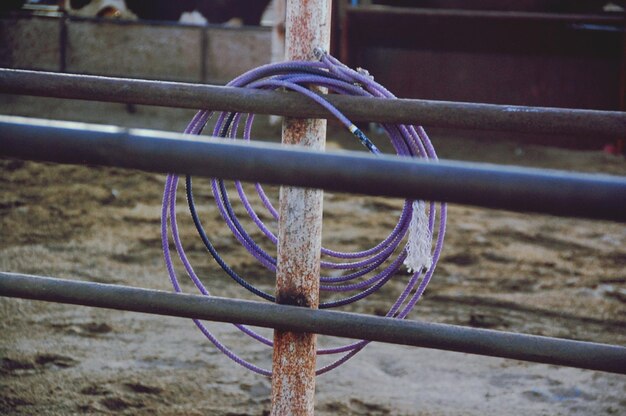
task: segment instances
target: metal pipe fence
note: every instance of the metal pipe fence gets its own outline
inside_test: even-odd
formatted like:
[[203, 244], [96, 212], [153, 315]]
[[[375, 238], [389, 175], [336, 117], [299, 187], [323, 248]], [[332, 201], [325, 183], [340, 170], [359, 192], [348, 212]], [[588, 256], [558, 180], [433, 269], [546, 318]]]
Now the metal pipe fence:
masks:
[[[280, 115], [290, 117], [327, 118], [332, 117], [325, 109], [310, 102], [307, 98], [294, 93], [242, 89], [210, 85], [117, 78], [8, 69], [0, 69], [0, 93], [147, 105]], [[418, 124], [430, 127], [436, 127], [546, 134], [561, 134], [579, 136], [589, 136], [600, 139], [625, 137], [626, 127], [626, 112], [503, 105], [410, 99], [389, 100], [365, 97], [330, 95], [327, 100], [354, 121], [371, 121], [396, 124]]]
[[122, 167], [162, 173], [176, 173], [315, 188], [369, 195], [435, 200], [521, 212], [532, 212], [626, 222], [626, 178], [622, 177], [449, 161], [430, 161], [388, 155], [376, 156], [354, 151], [325, 152], [267, 143], [244, 143], [226, 139], [209, 138], [145, 130], [0, 116], [0, 156], [62, 163], [87, 164]]
[[[545, 170], [444, 161], [432, 162], [392, 156], [373, 156], [357, 152], [320, 152], [265, 143], [240, 143], [229, 140], [134, 129], [0, 116], [0, 156], [53, 162], [113, 166], [165, 173], [177, 173], [316, 188], [362, 194], [435, 200], [522, 212], [532, 212], [626, 222], [626, 178], [606, 175], [591, 175]], [[341, 312], [313, 310], [288, 306], [155, 291], [151, 290], [64, 280], [0, 272], [0, 295], [89, 306], [212, 320], [433, 348], [626, 374], [626, 347], [420, 322], [388, 319]], [[324, 112], [295, 94], [261, 91], [250, 91], [212, 86], [39, 73], [28, 71], [0, 70], [0, 92], [119, 102], [275, 114], [300, 117], [328, 117]], [[626, 113], [429, 102], [422, 100], [389, 101], [351, 97], [333, 97], [329, 100], [355, 120], [432, 124], [449, 127], [481, 128], [538, 132], [581, 133], [608, 136], [622, 135], [626, 124]], [[430, 122], [415, 121], [423, 116]]]
[[314, 333], [342, 337], [445, 350], [601, 371], [622, 374], [626, 374], [626, 347], [611, 345], [451, 325], [392, 319], [353, 313], [313, 309], [276, 304], [175, 293], [116, 285], [58, 279], [47, 277], [0, 272], [0, 296], [13, 297], [86, 306], [233, 323], [238, 323], [287, 331]]

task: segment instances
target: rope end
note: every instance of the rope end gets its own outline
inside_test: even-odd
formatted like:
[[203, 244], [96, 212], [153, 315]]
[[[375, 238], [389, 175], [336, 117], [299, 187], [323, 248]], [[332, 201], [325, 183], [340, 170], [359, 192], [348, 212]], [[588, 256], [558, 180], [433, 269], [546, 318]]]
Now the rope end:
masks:
[[406, 246], [407, 256], [403, 263], [411, 274], [423, 270], [428, 270], [432, 265], [433, 260], [431, 252], [432, 240], [432, 234], [429, 225], [429, 220], [426, 211], [426, 202], [415, 200], [412, 205], [413, 212], [409, 228], [409, 233]]

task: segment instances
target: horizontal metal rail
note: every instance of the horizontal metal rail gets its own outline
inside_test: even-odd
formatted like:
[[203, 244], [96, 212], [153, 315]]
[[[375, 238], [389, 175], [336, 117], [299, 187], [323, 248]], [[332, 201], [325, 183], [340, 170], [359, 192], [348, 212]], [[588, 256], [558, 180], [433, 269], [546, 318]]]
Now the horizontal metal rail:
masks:
[[0, 296], [11, 297], [181, 317], [232, 323], [239, 323], [288, 331], [312, 333], [414, 346], [573, 367], [622, 374], [626, 374], [626, 347], [619, 346], [449, 325], [406, 320], [400, 320], [352, 313], [304, 308], [274, 304], [167, 292], [116, 285], [57, 279], [46, 277], [0, 272]]
[[302, 147], [192, 136], [172, 133], [67, 122], [0, 116], [0, 156], [63, 163], [100, 165], [139, 169], [152, 172], [175, 173], [314, 188], [360, 194], [442, 201], [522, 212], [533, 212], [626, 222], [626, 177], [572, 173], [558, 171], [447, 161], [435, 162], [388, 155], [376, 156], [362, 152], [348, 151], [326, 152], [309, 150]]
[[622, 25], [624, 22], [624, 16], [620, 13], [611, 14], [556, 13], [529, 11], [482, 10], [447, 9], [425, 8], [419, 8], [374, 5], [370, 6], [352, 6], [347, 8], [347, 12], [378, 16], [383, 15], [397, 17], [417, 15], [417, 16], [448, 17], [478, 18], [499, 20], [515, 20], [546, 21], [558, 23], [582, 23], [612, 25]]
[[[204, 109], [262, 114], [273, 114], [291, 117], [324, 118], [332, 117], [324, 108], [295, 93], [265, 91], [198, 84], [141, 80], [8, 69], [0, 69], [0, 93], [4, 93], [109, 102], [142, 104], [169, 107]], [[390, 100], [375, 98], [330, 95], [327, 99], [353, 121], [370, 121], [399, 124], [419, 124], [424, 126], [481, 130], [494, 130], [527, 133], [587, 136], [594, 138], [620, 138], [626, 135], [626, 112], [484, 104], [410, 99]]]

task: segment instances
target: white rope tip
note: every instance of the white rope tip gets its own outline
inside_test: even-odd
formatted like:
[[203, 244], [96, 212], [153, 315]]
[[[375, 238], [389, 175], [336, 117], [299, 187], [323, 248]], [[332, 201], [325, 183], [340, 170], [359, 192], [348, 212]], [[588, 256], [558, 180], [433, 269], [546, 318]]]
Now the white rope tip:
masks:
[[431, 252], [432, 242], [432, 234], [429, 225], [429, 220], [426, 211], [426, 202], [417, 200], [412, 203], [413, 212], [409, 227], [407, 244], [406, 245], [407, 256], [404, 263], [409, 273], [419, 272], [423, 269], [428, 270], [432, 265], [433, 260]]

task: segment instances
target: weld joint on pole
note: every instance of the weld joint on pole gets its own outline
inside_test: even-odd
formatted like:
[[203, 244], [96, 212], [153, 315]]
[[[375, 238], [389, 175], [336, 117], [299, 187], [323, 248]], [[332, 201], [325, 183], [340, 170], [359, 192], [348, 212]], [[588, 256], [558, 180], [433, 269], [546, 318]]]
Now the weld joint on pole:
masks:
[[276, 297], [276, 304], [310, 308], [311, 304], [307, 296], [300, 292], [293, 290], [281, 290]]

